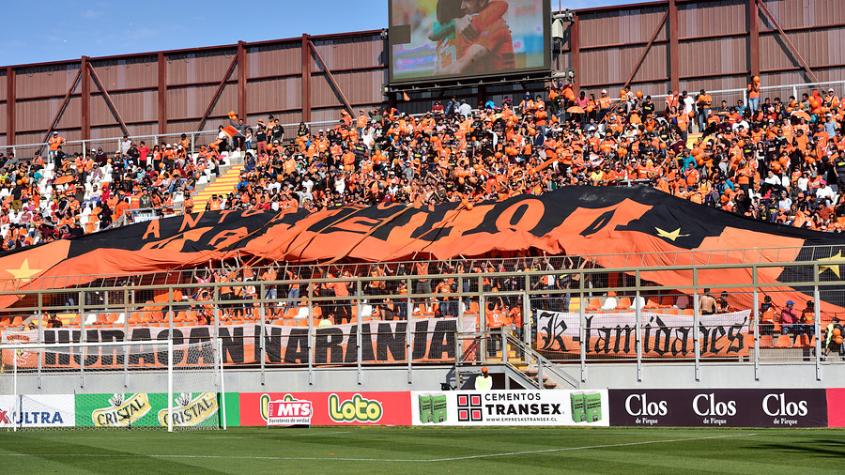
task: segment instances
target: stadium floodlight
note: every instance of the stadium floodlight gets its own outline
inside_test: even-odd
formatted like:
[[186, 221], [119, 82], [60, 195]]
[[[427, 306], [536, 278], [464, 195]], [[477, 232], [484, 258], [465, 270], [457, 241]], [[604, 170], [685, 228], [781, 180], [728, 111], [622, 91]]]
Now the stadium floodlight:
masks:
[[[0, 345], [0, 428], [11, 429], [61, 427], [126, 428], [164, 428], [168, 431], [194, 429], [227, 429], [222, 357], [222, 341], [218, 339], [187, 343], [169, 340], [69, 343], [14, 343]], [[50, 379], [48, 391], [41, 390], [41, 379], [45, 376]], [[119, 377], [125, 372], [132, 378]]]

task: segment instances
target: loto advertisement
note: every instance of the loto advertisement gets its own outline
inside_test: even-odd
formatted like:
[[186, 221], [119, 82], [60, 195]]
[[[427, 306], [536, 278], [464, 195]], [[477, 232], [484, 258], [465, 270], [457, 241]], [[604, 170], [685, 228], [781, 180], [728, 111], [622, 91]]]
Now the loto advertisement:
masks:
[[306, 425], [324, 426], [339, 425], [384, 425], [407, 426], [411, 425], [411, 406], [408, 392], [266, 392], [262, 393], [240, 393], [240, 424], [244, 426], [283, 426]]

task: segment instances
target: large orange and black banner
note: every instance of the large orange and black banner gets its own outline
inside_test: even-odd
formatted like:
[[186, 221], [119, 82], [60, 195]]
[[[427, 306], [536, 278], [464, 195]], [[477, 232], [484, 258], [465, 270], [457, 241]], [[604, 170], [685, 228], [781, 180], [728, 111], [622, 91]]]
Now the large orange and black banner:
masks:
[[[551, 254], [594, 255], [595, 264], [607, 268], [633, 265], [627, 256], [638, 252], [637, 267], [710, 264], [715, 254], [721, 263], [819, 261], [822, 277], [839, 276], [845, 241], [841, 236], [761, 222], [688, 202], [649, 188], [569, 187], [537, 196], [529, 195], [473, 204], [447, 203], [426, 209], [402, 204], [366, 207], [353, 206], [329, 209], [309, 214], [303, 210], [275, 213], [250, 211], [214, 211], [157, 220], [89, 235], [70, 241], [53, 242], [0, 257], [0, 289], [11, 290], [57, 287], [55, 276], [63, 276], [61, 287], [93, 281], [95, 275], [134, 275], [194, 266], [235, 255], [292, 262], [352, 260], [380, 262], [407, 259], [468, 257], [525, 252], [533, 249]], [[757, 280], [762, 283], [813, 281], [812, 267], [760, 268]], [[692, 272], [685, 269], [641, 272], [641, 279], [667, 286], [691, 284]], [[751, 283], [749, 268], [699, 272], [699, 282]], [[771, 289], [778, 305], [789, 299], [802, 301], [808, 298], [785, 286]], [[735, 297], [744, 308], [751, 308], [751, 294]], [[16, 297], [0, 298], [0, 307], [12, 305]]]

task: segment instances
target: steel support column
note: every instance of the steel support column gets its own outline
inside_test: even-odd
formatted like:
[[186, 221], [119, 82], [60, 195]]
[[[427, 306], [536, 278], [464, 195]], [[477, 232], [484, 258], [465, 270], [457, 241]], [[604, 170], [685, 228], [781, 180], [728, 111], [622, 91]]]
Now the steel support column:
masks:
[[575, 76], [573, 86], [575, 95], [578, 95], [580, 91], [581, 80], [580, 67], [580, 21], [578, 16], [576, 13], [570, 27], [570, 64]]
[[[122, 131], [126, 136], [130, 135], [129, 131], [118, 110], [112, 99], [104, 85], [101, 81], [93, 66], [89, 62], [87, 65], [87, 70], [90, 71], [90, 75], [100, 92], [114, 118], [118, 123]], [[85, 82], [83, 80], [83, 87], [85, 86]]]
[[668, 9], [669, 40], [670, 86], [673, 91], [680, 91], [680, 71], [679, 48], [678, 17], [678, 10], [676, 0], [669, 0]]
[[88, 56], [82, 56], [80, 66], [81, 76], [81, 92], [80, 101], [81, 119], [80, 123], [81, 129], [81, 140], [90, 140], [90, 93], [91, 89], [90, 85], [91, 81], [91, 70]]
[[15, 145], [16, 127], [16, 70], [12, 67], [6, 67], [6, 118], [7, 122], [6, 139], [6, 145]]
[[655, 29], [655, 30], [641, 55], [635, 65], [623, 87], [627, 88], [634, 79], [651, 49], [659, 34], [665, 25], [669, 16], [669, 12], [668, 9]]
[[302, 122], [311, 122], [311, 97], [310, 92], [311, 70], [310, 42], [309, 35], [303, 33], [300, 47], [301, 57], [301, 94], [302, 116]]
[[343, 105], [351, 116], [354, 116], [354, 112], [349, 102], [339, 84], [334, 77], [326, 62], [323, 59], [313, 42], [308, 38], [308, 43], [315, 57], [322, 67], [327, 79], [329, 83], [335, 90]]
[[759, 13], [757, 5], [757, 0], [748, 0], [747, 6], [748, 38], [749, 67], [751, 75], [755, 76], [760, 74], [760, 60], [759, 21]]
[[202, 131], [208, 119], [222, 94], [227, 82], [233, 73], [236, 65], [237, 65], [237, 55], [234, 56], [221, 81], [218, 84], [217, 88], [199, 123], [197, 130]]
[[157, 55], [158, 80], [157, 85], [158, 102], [157, 100], [158, 124], [158, 134], [167, 134], [167, 65], [164, 53], [160, 51]]
[[699, 329], [701, 307], [700, 309], [699, 283], [698, 268], [693, 268], [693, 286], [692, 290], [693, 294], [693, 336], [694, 340], [695, 374], [695, 379], [698, 383], [701, 379], [700, 367], [701, 345]]
[[36, 154], [40, 154], [43, 150], [43, 146], [47, 141], [52, 133], [56, 128], [68, 106], [73, 92], [79, 83], [82, 75], [82, 68], [80, 68], [65, 95], [62, 102], [41, 142], [42, 146], [36, 151]]
[[246, 122], [247, 113], [247, 59], [245, 42], [239, 40], [237, 51], [238, 85], [238, 117], [242, 119]]
[[809, 64], [803, 57], [784, 31], [770, 11], [769, 11], [764, 2], [757, 0], [759, 9], [772, 24], [776, 29], [781, 38], [787, 46], [789, 50], [799, 62], [804, 69], [810, 79], [816, 83], [819, 82], [818, 78], [809, 65]]
[[754, 375], [755, 381], [759, 381], [760, 374], [760, 361], [759, 357], [760, 349], [760, 315], [759, 288], [757, 274], [757, 268], [755, 264], [752, 268], [753, 305], [753, 326], [754, 344], [753, 348], [754, 354], [753, 358], [754, 370]]

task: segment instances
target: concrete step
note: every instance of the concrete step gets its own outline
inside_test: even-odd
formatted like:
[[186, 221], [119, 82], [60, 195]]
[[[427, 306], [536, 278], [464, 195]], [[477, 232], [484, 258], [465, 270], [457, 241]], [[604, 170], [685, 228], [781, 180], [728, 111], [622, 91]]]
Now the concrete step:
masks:
[[236, 163], [223, 170], [221, 169], [222, 173], [217, 179], [207, 184], [200, 190], [194, 196], [195, 209], [200, 210], [205, 209], [206, 204], [213, 194], [227, 194], [235, 190], [236, 186], [240, 179], [240, 174], [243, 167], [243, 163]]
[[760, 361], [773, 362], [811, 361], [815, 359], [815, 352], [814, 348], [797, 348], [760, 348]]

